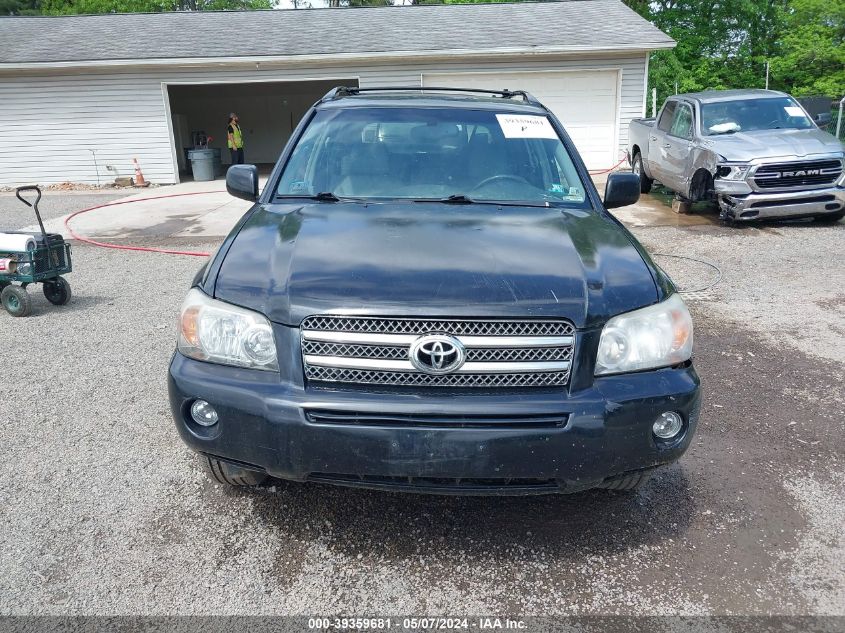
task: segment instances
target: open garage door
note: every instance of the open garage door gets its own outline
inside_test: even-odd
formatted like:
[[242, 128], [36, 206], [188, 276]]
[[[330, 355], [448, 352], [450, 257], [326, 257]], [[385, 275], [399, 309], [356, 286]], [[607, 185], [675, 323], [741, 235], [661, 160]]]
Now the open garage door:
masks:
[[282, 149], [298, 123], [309, 107], [333, 87], [340, 85], [358, 86], [358, 80], [354, 78], [306, 81], [271, 81], [238, 83], [171, 84], [167, 86], [173, 133], [172, 140], [181, 179], [188, 176], [190, 168], [187, 158], [187, 151], [195, 146], [197, 135], [202, 134], [214, 138], [207, 147], [221, 150], [221, 157], [224, 167], [230, 164], [226, 131], [228, 113], [233, 111], [238, 114], [244, 138], [245, 162], [259, 165], [266, 170], [276, 162]]
[[561, 121], [590, 169], [609, 168], [618, 161], [618, 133], [619, 117], [618, 98], [619, 70], [596, 70], [592, 71], [543, 71], [471, 73], [450, 73], [424, 74], [423, 79], [424, 86], [525, 90], [531, 93], [546, 105]]

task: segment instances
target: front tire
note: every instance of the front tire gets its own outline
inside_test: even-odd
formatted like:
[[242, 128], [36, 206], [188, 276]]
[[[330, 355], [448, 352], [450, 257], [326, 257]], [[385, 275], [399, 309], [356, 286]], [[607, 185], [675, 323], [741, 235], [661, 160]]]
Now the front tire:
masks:
[[264, 473], [255, 471], [239, 467], [239, 466], [214, 458], [206, 456], [202, 456], [203, 465], [210, 476], [219, 483], [237, 487], [248, 487], [260, 485], [269, 477]]
[[813, 220], [818, 223], [827, 224], [833, 224], [837, 222], [845, 217], [845, 212], [841, 212], [833, 214], [828, 214], [814, 217]]
[[13, 285], [9, 285], [4, 288], [0, 294], [0, 301], [8, 313], [14, 317], [25, 317], [31, 314], [32, 310], [31, 298], [25, 288]]
[[59, 276], [54, 280], [44, 282], [42, 288], [45, 298], [51, 303], [58, 306], [65, 305], [71, 300], [72, 295], [70, 285], [63, 277]]
[[599, 488], [617, 491], [635, 491], [645, 486], [651, 477], [652, 471], [641, 471], [607, 481], [601, 484]]
[[653, 184], [653, 179], [649, 178], [644, 171], [641, 153], [637, 152], [634, 156], [632, 162], [632, 172], [636, 174], [640, 177], [640, 187], [641, 193], [646, 194], [651, 191]]

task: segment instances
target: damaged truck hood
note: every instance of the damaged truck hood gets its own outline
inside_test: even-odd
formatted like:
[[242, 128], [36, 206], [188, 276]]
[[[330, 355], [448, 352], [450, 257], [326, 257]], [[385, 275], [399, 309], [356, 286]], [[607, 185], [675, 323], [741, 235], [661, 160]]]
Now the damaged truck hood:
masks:
[[723, 156], [729, 161], [748, 162], [764, 157], [768, 160], [780, 158], [788, 159], [795, 157], [800, 158], [842, 152], [844, 147], [835, 137], [819, 129], [773, 129], [737, 133], [706, 137], [705, 145], [717, 154]]
[[370, 204], [354, 202], [259, 205], [232, 242], [213, 284], [215, 298], [261, 312], [272, 321], [295, 327], [308, 315], [326, 313], [402, 316], [502, 317], [564, 317], [580, 328], [602, 324], [608, 317], [657, 302], [656, 268], [646, 262], [628, 232], [610, 219], [592, 211], [470, 204], [449, 206], [437, 203]]

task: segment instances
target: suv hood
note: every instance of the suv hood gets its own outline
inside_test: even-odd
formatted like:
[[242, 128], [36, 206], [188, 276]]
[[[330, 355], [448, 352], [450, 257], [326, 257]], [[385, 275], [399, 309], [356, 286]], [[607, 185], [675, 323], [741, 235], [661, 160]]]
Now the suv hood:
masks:
[[796, 130], [775, 129], [736, 133], [708, 138], [705, 142], [714, 152], [723, 156], [729, 161], [747, 162], [760, 158], [773, 159], [797, 157], [801, 158], [822, 154], [838, 153], [843, 151], [843, 145], [832, 135], [818, 129]]
[[394, 316], [511, 317], [565, 317], [581, 328], [600, 324], [611, 316], [657, 302], [658, 294], [654, 277], [630, 234], [613, 220], [594, 212], [546, 208], [424, 203], [376, 204], [340, 202], [332, 203], [259, 205], [234, 239], [217, 276], [214, 293], [216, 298], [264, 313], [271, 321], [297, 327], [306, 316], [323, 313]]

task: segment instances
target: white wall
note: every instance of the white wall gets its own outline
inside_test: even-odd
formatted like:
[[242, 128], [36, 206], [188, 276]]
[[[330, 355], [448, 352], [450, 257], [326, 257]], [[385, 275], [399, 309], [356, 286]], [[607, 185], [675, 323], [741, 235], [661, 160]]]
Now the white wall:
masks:
[[[0, 74], [0, 117], [5, 131], [0, 136], [0, 186], [34, 182], [45, 184], [69, 181], [87, 183], [97, 183], [92, 150], [96, 151], [101, 183], [111, 181], [115, 175], [105, 170], [106, 163], [116, 166], [122, 175], [132, 175], [132, 158], [137, 157], [148, 181], [171, 184], [178, 178], [167, 115], [168, 99], [165, 83], [206, 82], [295, 81], [359, 77], [361, 86], [394, 85], [420, 85], [422, 73], [497, 70], [544, 70], [586, 68], [620, 68], [621, 73], [619, 146], [626, 147], [628, 122], [642, 114], [645, 56], [640, 52], [624, 56], [571, 56], [555, 59], [527, 55], [489, 61], [442, 61], [396, 65], [286, 67], [240, 67], [194, 68], [178, 70], [152, 69], [131, 69], [107, 72], [71, 72], [37, 75]], [[208, 128], [220, 120], [217, 113], [209, 113]], [[254, 137], [249, 143], [263, 143]]]

